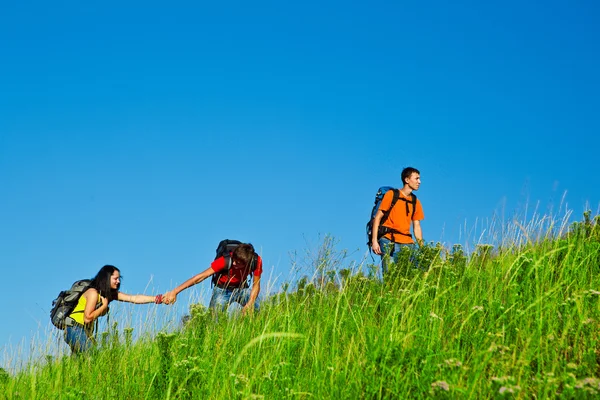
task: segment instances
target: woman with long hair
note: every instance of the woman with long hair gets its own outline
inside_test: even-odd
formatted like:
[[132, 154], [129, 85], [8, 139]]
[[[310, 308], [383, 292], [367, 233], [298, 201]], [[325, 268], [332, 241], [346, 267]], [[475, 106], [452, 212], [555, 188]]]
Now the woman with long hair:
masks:
[[94, 329], [94, 323], [98, 318], [107, 314], [109, 310], [109, 303], [114, 300], [139, 304], [155, 303], [159, 305], [162, 301], [162, 295], [151, 296], [142, 294], [132, 295], [126, 294], [119, 291], [121, 279], [120, 270], [116, 267], [112, 265], [104, 265], [93, 279], [88, 289], [81, 295], [75, 308], [67, 320], [70, 321], [65, 328], [65, 341], [70, 347], [73, 354], [86, 351], [93, 347], [95, 342], [93, 337]]

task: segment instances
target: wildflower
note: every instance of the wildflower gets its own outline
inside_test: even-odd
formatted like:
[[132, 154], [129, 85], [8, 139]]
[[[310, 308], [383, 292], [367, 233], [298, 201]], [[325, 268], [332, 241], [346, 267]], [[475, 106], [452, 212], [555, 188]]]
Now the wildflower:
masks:
[[501, 354], [505, 354], [504, 353], [509, 351], [511, 349], [508, 347], [503, 345], [495, 344], [497, 343], [492, 343], [492, 344], [488, 350], [488, 352], [497, 352]]
[[241, 383], [245, 384], [248, 383], [249, 379], [244, 375], [242, 374], [240, 374], [235, 376], [236, 378], [236, 385], [237, 383]]
[[431, 384], [432, 389], [441, 389], [445, 391], [449, 391], [449, 385], [447, 382], [443, 381], [436, 381]]
[[492, 380], [493, 381], [500, 384], [506, 384], [506, 383], [514, 381], [514, 378], [511, 376], [504, 376], [502, 377], [493, 377], [491, 378]]
[[443, 319], [437, 315], [433, 312], [431, 312], [430, 315], [431, 318], [437, 319], [442, 321]]
[[273, 378], [272, 379], [273, 371], [271, 370], [269, 371], [265, 374], [263, 376], [264, 379], [271, 381]]
[[182, 340], [177, 344], [177, 347], [181, 349], [185, 349], [189, 347], [188, 343], [187, 342], [187, 338], [186, 338]]
[[444, 361], [446, 364], [447, 365], [451, 367], [460, 367], [462, 366], [462, 362], [456, 359], [452, 358]]
[[510, 386], [503, 386], [499, 389], [499, 393], [502, 394], [508, 393], [513, 394], [521, 390], [521, 387], [517, 385], [513, 386], [509, 385]]
[[484, 309], [484, 307], [482, 306], [473, 306], [472, 309], [474, 311], [483, 311]]
[[593, 377], [589, 377], [579, 381], [576, 383], [575, 388], [584, 390], [589, 391], [595, 394], [596, 390], [600, 390], [600, 379]]

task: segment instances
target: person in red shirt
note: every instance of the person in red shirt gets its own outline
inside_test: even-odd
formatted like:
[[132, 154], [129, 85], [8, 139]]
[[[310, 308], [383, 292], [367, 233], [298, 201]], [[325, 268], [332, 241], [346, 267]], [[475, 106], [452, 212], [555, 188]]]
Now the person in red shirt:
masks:
[[[262, 258], [255, 253], [254, 247], [250, 244], [242, 243], [235, 248], [231, 254], [231, 267], [227, 269], [227, 261], [224, 255], [214, 260], [209, 268], [184, 282], [171, 291], [165, 293], [163, 297], [163, 303], [171, 304], [176, 302], [177, 296], [180, 292], [218, 273], [218, 278], [213, 290], [209, 306], [210, 309], [219, 310], [224, 310], [232, 303], [239, 303], [243, 308], [243, 314], [251, 313], [259, 308], [257, 300], [260, 292], [260, 281], [262, 273]], [[252, 286], [248, 286], [248, 279], [252, 275]], [[251, 267], [256, 262], [255, 268]]]
[[[411, 231], [411, 226], [415, 238], [419, 245], [423, 245], [423, 236], [420, 221], [424, 219], [424, 215], [421, 203], [418, 198], [414, 206], [411, 201], [411, 193], [418, 190], [421, 184], [420, 173], [416, 168], [408, 167], [401, 172], [401, 178], [404, 185], [399, 192], [399, 199], [391, 210], [388, 218], [382, 226], [389, 228], [392, 232], [379, 237], [380, 226], [384, 211], [389, 209], [391, 205], [393, 195], [393, 191], [389, 191], [384, 195], [379, 208], [374, 218], [373, 224], [371, 245], [374, 253], [382, 256], [382, 270], [384, 276], [387, 271], [386, 254], [392, 257], [401, 250], [402, 247], [409, 247], [414, 255], [415, 245]], [[414, 257], [410, 258], [415, 262]]]

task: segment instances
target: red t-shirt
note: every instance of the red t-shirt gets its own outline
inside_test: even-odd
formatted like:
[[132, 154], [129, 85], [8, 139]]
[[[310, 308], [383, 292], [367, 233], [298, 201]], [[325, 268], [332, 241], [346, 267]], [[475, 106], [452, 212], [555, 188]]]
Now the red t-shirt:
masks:
[[[246, 281], [248, 276], [253, 272], [244, 266], [240, 268], [232, 265], [227, 273], [225, 273], [218, 279], [218, 284], [236, 286]], [[211, 267], [217, 274], [225, 269], [226, 266], [224, 257], [220, 257], [211, 262]], [[257, 255], [257, 266], [253, 274], [255, 278], [259, 278], [262, 273], [262, 258]]]

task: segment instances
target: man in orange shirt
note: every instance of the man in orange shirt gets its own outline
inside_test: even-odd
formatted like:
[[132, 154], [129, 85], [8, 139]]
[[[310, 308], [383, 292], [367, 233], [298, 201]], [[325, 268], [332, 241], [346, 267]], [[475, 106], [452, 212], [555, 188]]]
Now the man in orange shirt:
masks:
[[373, 224], [371, 243], [372, 249], [375, 254], [382, 255], [382, 270], [384, 276], [387, 272], [386, 254], [392, 257], [405, 246], [414, 251], [415, 243], [411, 234], [411, 227], [418, 244], [422, 245], [423, 239], [420, 221], [424, 219], [424, 215], [421, 203], [412, 192], [418, 190], [421, 183], [420, 178], [420, 173], [416, 168], [408, 167], [402, 171], [401, 176], [404, 185], [398, 194], [398, 200], [390, 211], [387, 219], [381, 224], [382, 216], [391, 208], [394, 189], [385, 193], [374, 219]]

